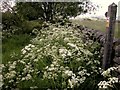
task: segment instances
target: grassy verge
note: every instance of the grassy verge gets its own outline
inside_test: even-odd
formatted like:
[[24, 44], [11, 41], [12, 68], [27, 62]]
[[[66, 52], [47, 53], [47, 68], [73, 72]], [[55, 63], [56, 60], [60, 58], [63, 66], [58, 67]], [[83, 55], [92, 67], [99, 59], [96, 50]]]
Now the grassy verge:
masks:
[[2, 63], [2, 45], [0, 41], [0, 63]]
[[18, 35], [11, 35], [13, 36], [2, 41], [2, 63], [8, 63], [6, 62], [13, 60], [11, 58], [14, 54], [18, 54], [18, 57], [20, 53], [22, 48], [29, 43], [30, 43], [30, 39], [33, 37], [27, 34], [20, 34]]
[[[104, 32], [106, 31], [106, 21], [104, 21], [100, 20], [102, 21], [95, 20], [97, 21], [93, 20], [73, 20], [74, 25], [75, 24], [78, 24], [86, 26], [90, 28], [100, 30]], [[119, 32], [118, 26], [120, 26], [120, 23], [117, 23], [116, 21], [115, 30], [115, 36], [116, 38], [120, 38], [120, 30]]]

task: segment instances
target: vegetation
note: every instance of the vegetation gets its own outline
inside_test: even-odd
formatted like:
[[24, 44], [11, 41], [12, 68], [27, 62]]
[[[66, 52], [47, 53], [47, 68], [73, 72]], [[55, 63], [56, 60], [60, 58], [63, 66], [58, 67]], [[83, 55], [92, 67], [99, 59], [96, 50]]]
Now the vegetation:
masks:
[[82, 13], [85, 13], [92, 10], [96, 9], [96, 6], [92, 5], [92, 3], [88, 0], [84, 0], [78, 3], [72, 2], [68, 3], [54, 2], [43, 2], [35, 3], [36, 2], [29, 3], [23, 2], [19, 2], [13, 7], [9, 6], [10, 2], [7, 0], [7, 2], [3, 2], [3, 9], [8, 11], [2, 12], [3, 16], [3, 25], [2, 33], [2, 64], [0, 64], [0, 68], [3, 72], [0, 72], [0, 78], [2, 78], [2, 83], [0, 79], [0, 87], [2, 87], [2, 90], [27, 89], [25, 88], [34, 89], [40, 88], [47, 89], [69, 89], [67, 88], [86, 90], [99, 90], [97, 89], [103, 90], [107, 89], [109, 90], [116, 89], [116, 90], [120, 88], [119, 81], [116, 75], [116, 71], [120, 67], [110, 67], [108, 70], [104, 71], [101, 68], [101, 62], [100, 51], [101, 47], [99, 43], [92, 40], [87, 40], [84, 36], [78, 29], [76, 25], [67, 20], [68, 18], [73, 16], [74, 17]]
[[[37, 36], [36, 37], [32, 39], [31, 43], [24, 47], [21, 51], [21, 57], [18, 57], [18, 59], [14, 61], [10, 61], [6, 64], [3, 72], [4, 82], [3, 89], [6, 88], [28, 88], [32, 87], [39, 88], [73, 88], [77, 86], [82, 88], [87, 88], [85, 87], [84, 87], [88, 80], [99, 76], [100, 75], [99, 71], [95, 71], [95, 70], [99, 70], [99, 64], [100, 66], [99, 57], [99, 44], [95, 42], [91, 41], [87, 41], [85, 45], [82, 40], [82, 34], [79, 34], [77, 30], [71, 27], [58, 25], [58, 27], [55, 26], [50, 24], [48, 28], [44, 28], [39, 32], [38, 30], [34, 30], [33, 32], [37, 32]], [[92, 84], [92, 81], [91, 83], [92, 87], [96, 89], [96, 84]], [[12, 54], [12, 58], [16, 58], [16, 54]], [[81, 84], [85, 85], [82, 87], [81, 86]], [[95, 78], [95, 82], [99, 82], [96, 80]], [[90, 89], [90, 86], [86, 87]], [[90, 69], [91, 65], [93, 68]], [[92, 45], [91, 49], [89, 47]], [[88, 43], [89, 45], [86, 44]], [[52, 83], [49, 82], [51, 81]]]
[[[12, 60], [3, 65], [2, 64], [3, 70], [3, 80], [4, 82], [2, 86], [3, 86], [3, 90], [5, 89], [24, 88], [31, 88], [33, 89], [38, 88], [53, 89], [57, 89], [62, 88], [60, 89], [72, 88], [76, 89], [80, 88], [83, 90], [85, 89], [96, 90], [99, 88], [109, 88], [110, 90], [111, 86], [114, 88], [114, 85], [118, 87], [116, 83], [118, 83], [118, 79], [109, 75], [108, 71], [113, 70], [115, 69], [111, 69], [107, 71], [103, 72], [101, 68], [100, 59], [100, 44], [91, 40], [86, 40], [84, 43], [82, 39], [85, 38], [79, 32], [76, 28], [75, 26], [69, 26], [69, 24], [62, 26], [58, 23], [59, 24], [53, 24], [44, 22], [49, 26], [45, 28], [44, 28], [39, 31], [40, 30], [34, 29], [33, 31], [37, 36], [31, 40], [30, 44], [26, 45], [22, 50], [21, 48], [20, 56], [16, 55], [15, 53], [10, 57]], [[103, 78], [102, 74], [105, 76], [109, 76], [107, 81], [102, 83]], [[116, 80], [113, 82], [111, 81]]]
[[[106, 28], [105, 24], [106, 26], [106, 21], [102, 20], [73, 20], [73, 24], [77, 24], [86, 26], [87, 27], [92, 29], [101, 30], [102, 32], [106, 32]], [[120, 36], [119, 29], [118, 29], [120, 25], [120, 23], [116, 22], [115, 31], [115, 36], [116, 38], [120, 38]]]
[[23, 47], [31, 41], [29, 40], [33, 37], [27, 34], [20, 34], [18, 35], [13, 35], [10, 37], [6, 39], [3, 39], [2, 42], [2, 63], [7, 63], [12, 60], [14, 59], [11, 59], [12, 55], [14, 55], [14, 54], [18, 56], [20, 55], [20, 52]]
[[93, 7], [93, 4], [88, 0], [83, 0], [85, 1], [77, 2], [63, 2], [65, 3], [61, 2], [38, 2], [40, 3], [36, 2], [31, 3], [25, 2], [18, 2], [16, 5], [16, 9], [17, 13], [18, 13], [24, 17], [25, 19], [30, 20], [35, 20], [39, 18], [39, 19], [47, 21], [52, 21], [56, 19], [56, 16], [63, 17], [63, 18], [67, 18], [73, 16], [75, 17], [76, 16], [82, 13], [85, 13], [92, 10], [96, 9], [94, 5]]

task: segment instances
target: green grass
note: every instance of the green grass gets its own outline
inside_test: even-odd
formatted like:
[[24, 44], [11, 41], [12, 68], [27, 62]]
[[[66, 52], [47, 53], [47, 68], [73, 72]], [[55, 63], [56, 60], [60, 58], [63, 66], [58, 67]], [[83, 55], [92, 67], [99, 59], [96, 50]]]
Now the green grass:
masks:
[[2, 63], [2, 32], [0, 30], [0, 63]]
[[20, 54], [22, 48], [24, 48], [24, 46], [30, 43], [30, 39], [33, 37], [27, 34], [20, 34], [18, 35], [12, 35], [12, 37], [5, 39], [2, 41], [2, 63], [7, 63], [7, 62], [15, 59], [15, 58], [13, 59], [11, 59], [11, 55], [17, 54], [18, 56], [16, 56], [16, 59], [18, 58]]
[[[73, 20], [72, 22], [75, 24], [83, 25], [88, 27], [89, 28], [103, 31], [104, 33], [106, 30], [106, 21], [100, 20], [102, 21], [95, 20], [97, 21], [93, 20]], [[115, 28], [115, 36], [116, 38], [120, 38], [120, 31], [118, 31], [119, 29], [118, 28], [118, 24], [120, 27], [120, 23], [116, 23]]]

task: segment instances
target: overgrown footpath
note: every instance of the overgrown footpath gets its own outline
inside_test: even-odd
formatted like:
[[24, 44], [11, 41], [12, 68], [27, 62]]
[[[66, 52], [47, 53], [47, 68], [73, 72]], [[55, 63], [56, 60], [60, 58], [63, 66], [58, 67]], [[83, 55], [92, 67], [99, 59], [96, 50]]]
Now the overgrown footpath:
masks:
[[45, 22], [44, 23], [43, 27], [41, 30], [35, 29], [33, 29], [32, 33], [36, 34], [36, 37], [31, 40], [30, 41], [28, 45], [21, 49], [20, 56], [17, 57], [16, 53], [12, 54], [13, 55], [9, 58], [13, 59], [10, 61], [6, 61], [6, 63], [1, 65], [3, 69], [2, 76], [3, 74], [3, 83], [2, 88], [3, 90], [8, 89], [17, 89], [15, 88], [22, 89], [29, 88], [34, 89], [38, 88], [49, 89], [65, 89], [69, 88], [85, 90], [95, 90], [102, 89], [102, 90], [106, 89], [110, 90], [114, 89], [119, 90], [119, 81], [117, 77], [115, 75], [114, 71], [118, 69], [118, 67], [112, 67], [105, 71], [104, 72], [101, 68], [101, 63], [100, 50], [101, 48], [99, 43], [92, 40], [85, 40], [84, 35], [80, 32], [76, 26], [69, 23], [65, 24], [64, 26], [59, 24], [60, 23], [53, 24]]

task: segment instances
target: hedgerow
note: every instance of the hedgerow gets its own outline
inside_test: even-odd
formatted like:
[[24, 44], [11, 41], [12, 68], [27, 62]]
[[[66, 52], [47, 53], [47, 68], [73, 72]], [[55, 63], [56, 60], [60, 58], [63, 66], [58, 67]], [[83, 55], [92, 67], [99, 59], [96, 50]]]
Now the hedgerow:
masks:
[[[21, 50], [21, 54], [20, 58], [14, 61], [11, 61], [6, 64], [2, 64], [2, 75], [3, 79], [2, 88], [5, 89], [27, 88], [36, 89], [34, 88], [55, 89], [64, 89], [71, 88], [85, 90], [89, 89], [90, 90], [105, 89], [110, 87], [103, 86], [102, 80], [104, 79], [102, 75], [104, 75], [104, 73], [102, 69], [101, 70], [100, 55], [100, 44], [91, 40], [87, 40], [83, 42], [84, 37], [74, 25], [70, 26], [67, 24], [63, 26], [62, 26], [58, 24], [44, 23], [48, 26], [43, 28], [40, 31], [36, 29], [32, 30], [34, 31], [32, 32], [36, 34], [36, 37], [31, 40], [31, 43], [26, 46]], [[109, 86], [113, 84], [118, 83], [118, 79], [114, 78], [115, 82], [113, 83], [109, 83]], [[16, 54], [15, 56], [12, 56], [12, 58], [16, 58]], [[114, 88], [114, 85], [109, 88]]]

